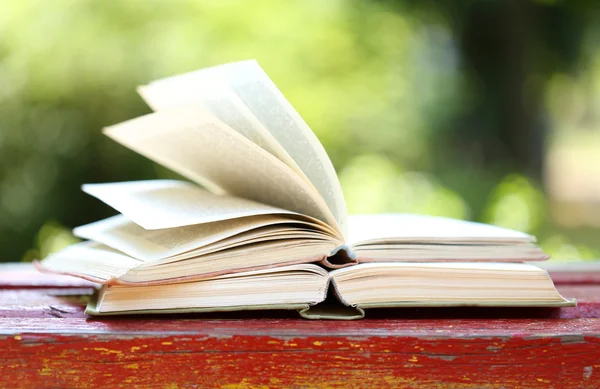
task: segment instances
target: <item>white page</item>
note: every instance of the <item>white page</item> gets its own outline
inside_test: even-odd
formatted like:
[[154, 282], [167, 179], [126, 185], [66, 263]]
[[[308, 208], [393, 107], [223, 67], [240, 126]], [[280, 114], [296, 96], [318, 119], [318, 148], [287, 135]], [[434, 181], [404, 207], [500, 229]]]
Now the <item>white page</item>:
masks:
[[221, 65], [155, 81], [145, 87], [144, 96], [152, 107], [154, 100], [149, 92], [154, 88], [164, 94], [169, 93], [159, 99], [172, 98], [186, 88], [193, 88], [204, 79], [225, 79], [243, 102], [293, 159], [323, 198], [334, 216], [343, 233], [347, 232], [347, 212], [340, 183], [329, 157], [316, 136], [255, 60], [251, 60]]
[[211, 277], [217, 275], [269, 267], [276, 267], [282, 265], [318, 262], [322, 260], [337, 246], [333, 242], [316, 241], [278, 240], [280, 241], [269, 241], [246, 246], [242, 246], [201, 256], [178, 261], [161, 261], [157, 263], [147, 263], [133, 269], [120, 279], [125, 283], [154, 282], [163, 282], [167, 280], [174, 282], [183, 282], [189, 280]]
[[336, 248], [340, 244], [334, 239], [326, 238], [322, 235], [315, 232], [311, 232], [299, 233], [293, 229], [287, 233], [279, 233], [279, 226], [269, 226], [241, 233], [231, 238], [222, 240], [197, 249], [185, 252], [178, 255], [172, 256], [160, 261], [163, 264], [201, 256], [206, 256], [210, 254], [215, 254], [220, 251], [228, 250], [235, 248], [248, 247], [253, 244], [261, 244], [267, 242], [276, 243], [285, 240], [290, 241], [292, 240], [299, 244], [303, 244], [307, 242], [334, 242]]
[[75, 228], [73, 233], [79, 237], [96, 241], [125, 253], [135, 258], [146, 261], [152, 261], [190, 252], [198, 252], [198, 249], [235, 236], [239, 234], [266, 226], [293, 222], [301, 226], [303, 222], [282, 216], [270, 215], [253, 216], [226, 220], [183, 227], [153, 230], [144, 229], [123, 215], [119, 215]]
[[310, 182], [292, 158], [248, 108], [226, 81], [220, 78], [196, 78], [185, 84], [161, 82], [137, 87], [138, 93], [154, 111], [174, 109], [187, 106], [198, 105], [216, 117], [230, 127], [279, 159], [291, 168], [305, 180]]
[[518, 263], [486, 262], [451, 262], [429, 263], [404, 263], [398, 262], [396, 263], [371, 263], [358, 265], [334, 270], [329, 273], [333, 277], [338, 277], [341, 275], [347, 275], [351, 277], [352, 274], [359, 274], [364, 271], [370, 269], [388, 269], [393, 272], [397, 269], [412, 269], [421, 270], [432, 269], [439, 270], [440, 274], [444, 274], [444, 271], [459, 270], [465, 270], [475, 272], [494, 272], [494, 274], [501, 275], [506, 272], [526, 272], [537, 273], [544, 272], [538, 267], [530, 264]]
[[111, 248], [96, 242], [82, 242], [70, 246], [59, 252], [50, 255], [41, 261], [41, 266], [46, 270], [63, 274], [69, 274], [99, 282], [107, 281], [111, 278], [118, 278], [124, 274], [129, 270], [141, 265], [143, 261], [133, 258]]
[[535, 238], [527, 234], [513, 230], [485, 224], [440, 217], [406, 214], [375, 214], [373, 215], [353, 215], [349, 217], [349, 243], [353, 245], [378, 241], [401, 241], [424, 242], [447, 241], [494, 242], [500, 241], [505, 242], [533, 242]]
[[218, 188], [227, 193], [276, 207], [311, 216], [323, 221], [338, 229], [336, 221], [321, 197], [311, 186], [286, 165], [264, 150], [230, 128], [210, 114], [197, 107], [188, 107], [180, 109], [158, 112], [140, 117], [105, 129], [105, 133], [116, 141], [162, 165], [200, 184], [209, 183], [211, 188]]
[[86, 184], [82, 186], [83, 191], [95, 197], [114, 208], [145, 229], [161, 229], [178, 227], [256, 215], [273, 214], [293, 214], [293, 212], [237, 197], [213, 194], [193, 184], [182, 181], [172, 180], [147, 180], [143, 181], [120, 182], [97, 184]]
[[257, 306], [264, 305], [268, 309], [275, 305], [314, 304], [325, 300], [329, 274], [316, 265], [302, 264], [279, 267], [275, 269], [264, 269], [204, 279], [199, 282], [189, 282], [161, 285], [149, 285], [132, 287], [112, 286], [102, 290], [97, 309], [101, 312], [135, 311], [153, 309], [171, 309], [216, 308], [247, 306]]

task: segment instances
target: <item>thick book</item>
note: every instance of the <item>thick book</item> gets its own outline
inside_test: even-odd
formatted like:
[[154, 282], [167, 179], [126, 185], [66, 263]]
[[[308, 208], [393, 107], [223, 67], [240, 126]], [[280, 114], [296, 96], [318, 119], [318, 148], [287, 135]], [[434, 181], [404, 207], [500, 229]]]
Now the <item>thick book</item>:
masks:
[[[103, 131], [115, 141], [190, 180], [156, 180], [82, 185], [84, 191], [119, 211], [119, 215], [74, 229], [75, 235], [87, 240], [43, 259], [37, 266], [43, 271], [75, 275], [104, 285], [86, 311], [91, 314], [146, 313], [256, 309], [296, 309], [307, 318], [362, 318], [365, 308], [408, 306], [562, 306], [575, 304], [559, 295], [546, 271], [525, 262], [547, 260], [547, 256], [535, 243], [534, 236], [490, 225], [431, 216], [398, 214], [348, 216], [341, 188], [332, 163], [315, 135], [255, 61], [241, 61], [167, 78], [139, 87], [138, 92], [155, 112], [107, 128]], [[339, 302], [337, 309], [320, 305], [329, 295]]]

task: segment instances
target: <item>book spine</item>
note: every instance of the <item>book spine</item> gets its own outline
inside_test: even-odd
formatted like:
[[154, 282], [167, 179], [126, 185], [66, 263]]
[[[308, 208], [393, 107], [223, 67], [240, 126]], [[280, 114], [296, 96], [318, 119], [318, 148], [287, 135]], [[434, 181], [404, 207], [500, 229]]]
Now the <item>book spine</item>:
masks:
[[340, 245], [333, 250], [328, 256], [322, 259], [319, 263], [326, 267], [331, 269], [335, 269], [353, 265], [357, 264], [358, 262], [356, 254], [346, 245]]
[[324, 300], [316, 304], [308, 305], [307, 307], [297, 310], [300, 316], [307, 319], [318, 320], [354, 320], [364, 318], [365, 314], [364, 310], [347, 304], [341, 297], [333, 279], [330, 274], [326, 287]]

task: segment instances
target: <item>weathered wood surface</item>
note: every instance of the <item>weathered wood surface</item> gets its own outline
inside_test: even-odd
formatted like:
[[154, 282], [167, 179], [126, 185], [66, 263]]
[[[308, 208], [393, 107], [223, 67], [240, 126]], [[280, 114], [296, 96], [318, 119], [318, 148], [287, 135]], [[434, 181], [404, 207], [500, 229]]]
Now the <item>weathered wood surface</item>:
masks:
[[[583, 284], [556, 282], [564, 296], [578, 298], [578, 308], [544, 309], [406, 309], [369, 312], [368, 319], [350, 322], [310, 321], [297, 318], [293, 312], [263, 312], [223, 315], [183, 315], [86, 319], [83, 313], [83, 304], [92, 287], [75, 279], [50, 277], [36, 274], [28, 266], [0, 267], [0, 388], [138, 387], [147, 388], [312, 388], [371, 388], [384, 387], [419, 388], [600, 388], [600, 284], [589, 283], [590, 274]], [[561, 280], [561, 272], [552, 274], [556, 281]]]

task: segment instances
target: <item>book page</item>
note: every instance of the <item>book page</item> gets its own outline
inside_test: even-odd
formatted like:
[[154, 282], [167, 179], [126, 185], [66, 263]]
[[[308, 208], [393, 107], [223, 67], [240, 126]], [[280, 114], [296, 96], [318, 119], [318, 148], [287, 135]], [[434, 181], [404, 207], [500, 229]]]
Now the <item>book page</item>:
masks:
[[356, 246], [377, 242], [437, 242], [441, 241], [482, 242], [533, 242], [535, 238], [525, 233], [490, 225], [447, 218], [422, 215], [402, 214], [376, 214], [372, 215], [354, 215], [349, 217], [349, 243]]
[[152, 107], [152, 88], [161, 93], [168, 93], [162, 99], [173, 98], [183, 90], [196, 87], [202, 80], [222, 78], [228, 82], [236, 93], [250, 110], [288, 153], [324, 199], [345, 235], [347, 228], [347, 215], [342, 190], [334, 168], [326, 152], [316, 136], [255, 60], [250, 60], [222, 65], [156, 81], [146, 86], [144, 96]]
[[310, 182], [292, 158], [248, 108], [226, 81], [220, 78], [195, 78], [192, 83], [181, 85], [177, 83], [155, 83], [137, 88], [139, 94], [154, 111], [173, 109], [184, 106], [198, 105], [205, 109], [231, 128], [276, 157], [287, 165], [304, 179]]
[[[246, 241], [254, 235], [259, 237], [259, 241], [268, 239], [263, 230], [267, 226], [273, 226], [273, 231], [277, 231], [277, 226], [281, 231], [289, 230], [288, 225], [298, 225], [297, 230], [301, 231], [302, 226], [312, 224], [299, 220], [289, 219], [284, 216], [270, 215], [262, 215], [245, 217], [175, 228], [148, 230], [141, 227], [123, 215], [119, 215], [75, 228], [73, 233], [79, 237], [96, 241], [120, 251], [140, 260], [151, 261], [167, 258], [178, 260], [229, 247], [235, 242]], [[210, 250], [218, 241], [223, 243]], [[324, 239], [328, 236], [326, 232], [321, 232]], [[304, 237], [303, 233], [295, 236]]]
[[237, 197], [214, 194], [188, 182], [173, 180], [148, 180], [139, 181], [93, 184], [86, 184], [82, 186], [83, 191], [95, 197], [114, 208], [145, 229], [161, 229], [178, 227], [257, 215], [274, 214], [294, 214], [293, 212]]
[[329, 224], [334, 228], [339, 229], [335, 218], [319, 194], [307, 183], [286, 165], [261, 148], [233, 130], [213, 116], [196, 106], [174, 110], [162, 111], [140, 117], [105, 129], [105, 134], [127, 147], [176, 172], [200, 184], [209, 183], [210, 188], [216, 188], [226, 193], [265, 204], [314, 217]]
[[576, 302], [567, 300], [559, 294], [547, 272], [535, 266], [519, 263], [496, 263], [453, 262], [455, 263], [377, 263], [363, 264], [330, 272], [333, 286], [344, 303], [362, 308], [404, 306], [462, 306], [467, 305], [484, 306], [572, 306]]
[[169, 257], [164, 260], [161, 260], [161, 264], [180, 261], [180, 260], [203, 256], [235, 248], [246, 247], [250, 247], [255, 244], [261, 244], [267, 242], [276, 243], [282, 241], [293, 241], [299, 244], [303, 244], [306, 242], [320, 242], [333, 243], [333, 247], [337, 247], [339, 243], [337, 240], [314, 230], [310, 230], [304, 231], [298, 228], [286, 228], [281, 225], [270, 225], [260, 227], [240, 233], [236, 235], [205, 246], [197, 249], [185, 252], [181, 254]]
[[484, 249], [478, 250], [467, 249], [457, 250], [415, 250], [400, 248], [395, 248], [376, 250], [370, 249], [370, 246], [359, 246], [354, 252], [360, 263], [377, 262], [486, 262], [506, 262], [541, 261], [548, 259], [548, 256], [540, 250], [536, 251], [532, 250], [528, 252], [521, 250], [494, 250], [488, 251]]
[[130, 270], [142, 264], [143, 261], [138, 260], [97, 242], [82, 242], [70, 246], [59, 252], [50, 255], [41, 261], [40, 265], [43, 270], [61, 274], [67, 274], [90, 280], [96, 282], [104, 282], [114, 278], [118, 278]]
[[144, 283], [148, 282], [157, 283], [183, 282], [198, 279], [205, 279], [213, 276], [263, 268], [269, 268], [292, 264], [320, 262], [336, 247], [335, 243], [326, 241], [312, 240], [284, 239], [285, 240], [267, 241], [253, 244], [234, 247], [205, 255], [189, 258], [185, 260], [171, 261], [148, 262], [133, 269], [119, 279], [124, 283]]
[[328, 273], [316, 265], [302, 264], [279, 267], [275, 269], [249, 271], [233, 275], [219, 276], [197, 282], [193, 282], [159, 285], [150, 285], [129, 287], [125, 286], [113, 286], [102, 289], [96, 310], [104, 313], [130, 311], [129, 313], [147, 313], [166, 310], [172, 312], [188, 312], [196, 310], [207, 311], [258, 309], [298, 309], [297, 304], [315, 304], [325, 299], [328, 285]]
[[432, 274], [437, 274], [441, 278], [451, 278], [444, 272], [449, 271], [463, 271], [468, 275], [477, 278], [479, 274], [490, 274], [497, 276], [501, 276], [515, 272], [527, 272], [531, 274], [546, 274], [543, 270], [536, 266], [531, 264], [515, 263], [505, 263], [495, 262], [487, 263], [465, 262], [454, 262], [450, 263], [377, 263], [363, 264], [331, 271], [330, 275], [339, 279], [344, 279], [339, 276], [347, 276], [347, 279], [364, 277], [364, 274], [374, 274], [378, 273], [384, 275], [399, 268], [398, 274], [405, 274], [409, 271], [421, 271], [432, 270]]

